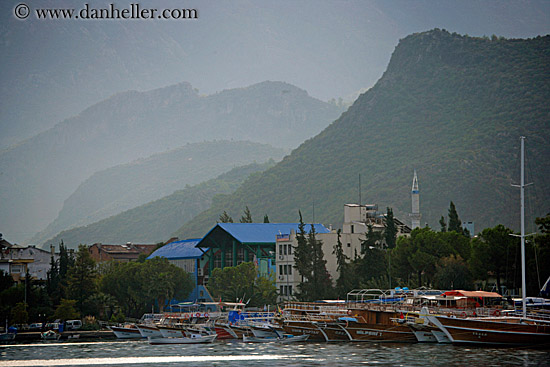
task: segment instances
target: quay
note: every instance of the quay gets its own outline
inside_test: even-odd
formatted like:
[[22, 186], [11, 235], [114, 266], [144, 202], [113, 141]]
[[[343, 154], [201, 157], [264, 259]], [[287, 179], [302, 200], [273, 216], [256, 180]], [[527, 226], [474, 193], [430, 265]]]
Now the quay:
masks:
[[[109, 330], [83, 331], [80, 331], [68, 331], [62, 332], [60, 340], [76, 339], [77, 334], [79, 339], [84, 339], [88, 340], [93, 339], [114, 339], [116, 338], [113, 332]], [[37, 331], [30, 332], [21, 332], [17, 333], [14, 342], [20, 342], [37, 341], [42, 340], [41, 336], [41, 332]]]

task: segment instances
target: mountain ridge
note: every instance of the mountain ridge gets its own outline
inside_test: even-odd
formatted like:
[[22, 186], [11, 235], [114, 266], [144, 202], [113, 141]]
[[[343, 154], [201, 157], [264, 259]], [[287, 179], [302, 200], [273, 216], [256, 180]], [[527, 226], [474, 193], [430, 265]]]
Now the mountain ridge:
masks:
[[521, 40], [494, 39], [464, 36], [438, 29], [414, 34], [401, 40], [393, 54], [387, 69], [375, 86], [360, 96], [350, 108], [318, 135], [306, 141], [274, 167], [246, 183], [234, 193], [180, 228], [175, 234], [181, 238], [198, 236], [210, 227], [214, 218], [224, 210], [234, 217], [248, 204], [254, 217], [266, 212], [272, 221], [296, 221], [299, 209], [304, 215], [304, 221], [312, 220], [312, 205], [315, 209], [315, 221], [338, 226], [343, 220], [343, 204], [357, 202], [359, 173], [362, 182], [364, 202], [379, 204], [381, 212], [391, 206], [399, 218], [407, 223], [410, 210], [410, 190], [414, 168], [418, 172], [422, 223], [438, 228], [438, 219], [446, 214], [450, 200], [455, 202], [462, 220], [475, 221], [476, 231], [500, 223], [515, 228], [519, 216], [514, 197], [518, 194], [508, 185], [518, 174], [519, 135], [528, 137], [527, 153], [538, 168], [531, 172], [532, 180], [538, 182], [532, 193], [534, 197], [533, 215], [544, 215], [550, 204], [547, 189], [550, 185], [550, 128], [549, 119], [550, 78], [547, 66], [550, 60], [550, 36]]

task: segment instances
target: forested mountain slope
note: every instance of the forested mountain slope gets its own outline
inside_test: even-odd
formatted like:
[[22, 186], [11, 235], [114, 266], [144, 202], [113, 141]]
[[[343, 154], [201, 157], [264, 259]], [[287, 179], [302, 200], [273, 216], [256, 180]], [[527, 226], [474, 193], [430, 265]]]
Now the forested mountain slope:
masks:
[[74, 228], [60, 233], [43, 244], [45, 248], [49, 248], [49, 244], [58, 245], [62, 240], [68, 248], [78, 248], [79, 244], [84, 243], [90, 245], [97, 242], [117, 244], [130, 242], [137, 243], [155, 243], [168, 240], [170, 235], [184, 223], [202, 211], [210, 207], [214, 196], [222, 194], [231, 194], [248, 176], [262, 171], [274, 165], [274, 160], [262, 164], [254, 163], [236, 168], [213, 179], [176, 191], [172, 194], [86, 226]]
[[528, 180], [536, 184], [528, 189], [530, 219], [550, 211], [550, 66], [550, 36], [525, 39], [472, 38], [437, 29], [411, 35], [400, 41], [383, 76], [374, 87], [359, 97], [352, 107], [320, 134], [304, 143], [273, 168], [248, 181], [233, 194], [215, 202], [214, 206], [183, 226], [176, 234], [181, 237], [202, 236], [224, 209], [235, 218], [247, 204], [256, 220], [267, 213], [272, 221], [295, 221], [300, 209], [306, 221], [311, 221], [314, 204], [315, 221], [339, 226], [343, 220], [343, 204], [358, 201], [358, 177], [361, 173], [363, 203], [377, 203], [383, 211], [388, 205], [407, 224], [411, 205], [410, 194], [413, 170], [418, 172], [422, 221], [437, 229], [439, 217], [446, 215], [451, 199], [455, 203], [461, 219], [474, 221], [477, 230], [500, 223], [517, 229], [519, 220], [519, 192], [509, 184], [519, 181], [519, 136], [527, 136]]

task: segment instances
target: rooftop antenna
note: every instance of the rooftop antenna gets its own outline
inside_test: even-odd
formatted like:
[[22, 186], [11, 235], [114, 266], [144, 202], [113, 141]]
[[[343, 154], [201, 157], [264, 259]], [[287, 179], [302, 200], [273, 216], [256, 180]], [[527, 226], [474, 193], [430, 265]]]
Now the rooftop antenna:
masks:
[[359, 180], [358, 184], [359, 184], [358, 188], [359, 196], [359, 206], [361, 206], [361, 200], [362, 202], [361, 193], [361, 174], [359, 174]]

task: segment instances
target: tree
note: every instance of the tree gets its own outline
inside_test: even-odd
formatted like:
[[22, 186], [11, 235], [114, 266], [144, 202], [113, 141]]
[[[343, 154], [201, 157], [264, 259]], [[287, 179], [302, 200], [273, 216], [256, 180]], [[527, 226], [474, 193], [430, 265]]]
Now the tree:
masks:
[[249, 210], [248, 206], [246, 206], [244, 211], [244, 215], [241, 217], [240, 222], [241, 223], [253, 223], [253, 222], [250, 210]]
[[312, 250], [311, 257], [312, 278], [310, 279], [311, 297], [310, 301], [329, 298], [332, 296], [332, 282], [329, 274], [326, 268], [327, 261], [324, 258], [324, 253], [322, 249], [322, 241], [317, 239], [315, 229], [312, 223], [308, 235], [309, 246]]
[[439, 221], [440, 227], [441, 228], [440, 231], [443, 232], [447, 232], [447, 223], [445, 221], [445, 217], [443, 216], [442, 215]]
[[434, 286], [438, 289], [465, 289], [463, 290], [473, 289], [473, 283], [471, 274], [466, 262], [459, 256], [455, 255], [449, 255], [451, 256], [440, 259], [436, 267], [436, 272], [434, 278]]
[[448, 212], [448, 216], [449, 220], [448, 225], [448, 231], [454, 231], [458, 233], [463, 233], [463, 231], [460, 219], [456, 210], [455, 204], [454, 204], [451, 200], [450, 205]]
[[208, 287], [214, 297], [232, 301], [242, 300], [245, 302], [249, 300], [249, 305], [260, 307], [266, 304], [275, 304], [277, 296], [277, 291], [273, 280], [263, 276], [258, 276], [256, 268], [252, 262], [246, 262], [240, 264], [236, 267], [215, 268], [209, 280]]
[[381, 232], [375, 231], [374, 230], [372, 225], [368, 223], [367, 227], [367, 231], [365, 235], [365, 239], [361, 240], [361, 253], [363, 254], [370, 248], [376, 248], [380, 247], [380, 243], [383, 237]]
[[81, 244], [76, 255], [76, 258], [73, 266], [68, 269], [68, 293], [71, 298], [72, 299], [76, 300], [76, 307], [80, 312], [85, 313], [83, 306], [85, 300], [96, 292], [97, 289], [96, 284], [97, 273], [95, 267], [96, 265], [88, 250], [87, 246]]
[[0, 292], [4, 291], [4, 290], [12, 287], [15, 283], [12, 276], [4, 271], [5, 270], [0, 270]]
[[265, 214], [264, 217], [263, 223], [270, 223], [269, 218], [267, 214]]
[[311, 257], [312, 249], [306, 237], [305, 225], [303, 222], [301, 211], [299, 211], [299, 220], [298, 231], [296, 234], [296, 240], [297, 244], [294, 250], [294, 268], [297, 270], [301, 277], [301, 281], [298, 286], [298, 297], [302, 300], [309, 300], [312, 298], [311, 291], [308, 284], [308, 280], [312, 278], [313, 271]]
[[155, 257], [145, 262], [142, 268], [143, 273], [142, 278], [147, 280], [144, 288], [146, 293], [150, 299], [158, 301], [160, 312], [163, 312], [165, 303], [171, 300], [175, 297], [185, 298], [194, 289], [194, 282], [189, 274], [182, 269], [172, 264], [164, 257]]
[[396, 244], [397, 234], [398, 230], [395, 222], [392, 208], [387, 207], [387, 213], [385, 219], [385, 223], [384, 238], [387, 248], [391, 249], [395, 248]]
[[11, 317], [12, 323], [17, 324], [24, 324], [28, 322], [29, 315], [28, 314], [27, 310], [27, 306], [24, 302], [20, 302], [15, 305], [15, 306], [11, 311]]
[[220, 214], [219, 221], [222, 223], [233, 223], [233, 219], [228, 215], [226, 211], [225, 210], [221, 216]]
[[75, 307], [77, 300], [62, 299], [61, 302], [55, 311], [54, 316], [57, 319], [64, 320], [78, 319], [80, 316]]
[[509, 265], [513, 262], [515, 250], [518, 246], [518, 238], [511, 236], [512, 231], [499, 223], [496, 227], [484, 229], [478, 236], [472, 240], [472, 251], [470, 259], [470, 268], [477, 279], [488, 279], [490, 275], [494, 276], [496, 279], [498, 290], [501, 291], [503, 275], [508, 286], [510, 284], [509, 280], [512, 276], [512, 272], [508, 272]]
[[105, 265], [103, 276], [100, 281], [100, 288], [102, 292], [115, 298], [118, 304], [122, 309], [123, 313], [132, 317], [140, 317], [149, 308], [151, 303], [148, 298], [146, 293], [145, 286], [146, 281], [142, 269], [145, 264], [134, 262], [123, 263], [115, 262], [110, 262]]
[[338, 229], [337, 234], [337, 244], [333, 246], [333, 254], [335, 255], [337, 262], [337, 269], [339, 276], [336, 282], [336, 292], [339, 297], [343, 297], [354, 287], [352, 286], [353, 282], [352, 279], [353, 275], [351, 271], [353, 266], [348, 262], [349, 258], [344, 254], [343, 247], [341, 240], [341, 231], [342, 230]]

